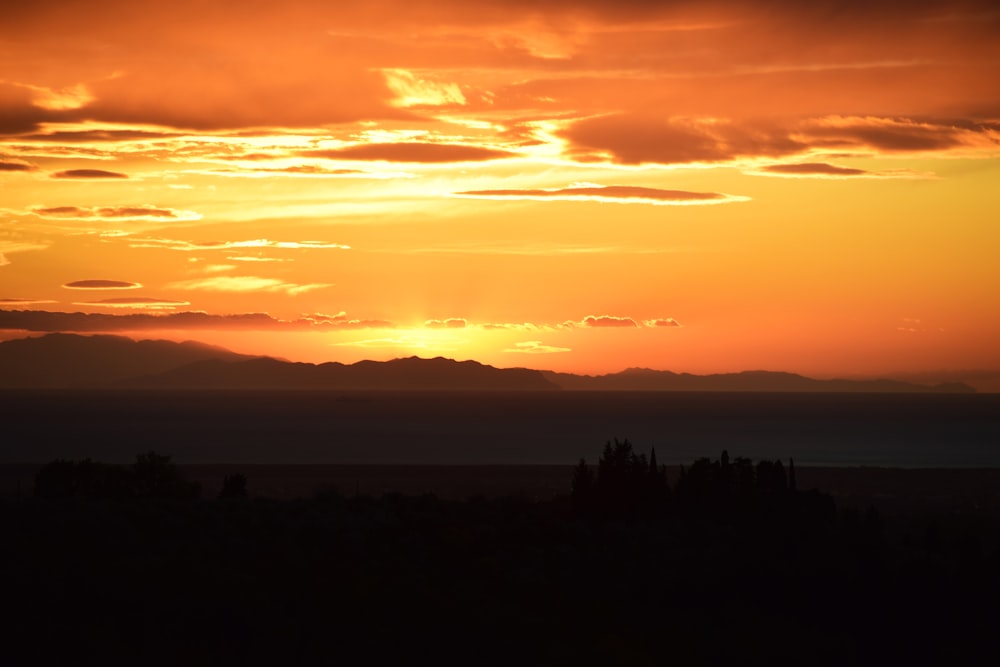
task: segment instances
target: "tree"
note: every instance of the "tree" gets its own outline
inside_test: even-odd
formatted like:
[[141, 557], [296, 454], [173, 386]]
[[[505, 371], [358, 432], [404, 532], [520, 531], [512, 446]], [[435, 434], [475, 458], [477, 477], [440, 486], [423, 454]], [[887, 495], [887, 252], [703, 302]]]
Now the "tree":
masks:
[[226, 475], [223, 481], [223, 485], [219, 497], [221, 499], [240, 499], [247, 498], [247, 477], [242, 474]]

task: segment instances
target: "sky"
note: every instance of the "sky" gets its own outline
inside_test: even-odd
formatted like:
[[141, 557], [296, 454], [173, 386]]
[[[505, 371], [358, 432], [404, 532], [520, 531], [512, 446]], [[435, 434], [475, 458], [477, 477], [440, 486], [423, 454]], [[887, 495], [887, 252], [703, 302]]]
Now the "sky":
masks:
[[359, 3], [174, 0], [37, 0], [0, 7], [0, 340], [60, 331], [204, 341], [244, 352], [312, 362], [435, 356], [592, 374], [641, 367], [698, 373], [767, 369], [824, 377], [894, 376], [929, 381], [961, 379], [1000, 391], [1000, 12], [991, 1], [947, 2], [942, 0], [698, 2], [391, 0]]

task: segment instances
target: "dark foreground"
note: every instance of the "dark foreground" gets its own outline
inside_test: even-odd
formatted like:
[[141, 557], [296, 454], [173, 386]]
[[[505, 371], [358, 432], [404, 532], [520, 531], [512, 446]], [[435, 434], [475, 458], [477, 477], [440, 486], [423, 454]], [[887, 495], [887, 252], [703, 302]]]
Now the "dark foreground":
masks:
[[807, 489], [809, 472], [799, 468], [797, 488], [758, 483], [742, 490], [711, 483], [719, 463], [691, 466], [684, 482], [671, 479], [664, 497], [639, 493], [648, 485], [643, 461], [635, 478], [617, 477], [623, 502], [598, 484], [585, 494], [571, 484], [572, 468], [564, 467], [564, 494], [540, 500], [496, 497], [460, 500], [393, 494], [372, 497], [322, 490], [295, 500], [212, 498], [203, 487], [202, 499], [6, 496], [0, 503], [0, 523], [5, 545], [0, 554], [7, 622], [3, 649], [8, 656], [28, 655], [35, 663], [229, 664], [636, 665], [799, 664], [806, 665], [993, 664], [1000, 584], [1000, 527], [995, 509], [973, 503], [945, 508], [911, 506], [911, 512], [888, 514], [839, 506], [832, 496]]

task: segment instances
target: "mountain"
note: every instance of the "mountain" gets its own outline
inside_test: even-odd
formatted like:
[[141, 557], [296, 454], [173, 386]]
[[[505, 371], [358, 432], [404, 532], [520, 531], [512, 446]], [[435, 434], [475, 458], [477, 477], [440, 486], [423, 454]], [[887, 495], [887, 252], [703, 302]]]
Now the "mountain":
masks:
[[840, 379], [818, 380], [787, 372], [759, 371], [704, 375], [696, 375], [639, 368], [631, 368], [618, 373], [594, 376], [549, 372], [544, 373], [546, 378], [566, 390], [588, 391], [703, 391], [726, 392], [812, 392], [971, 393], [975, 392], [974, 388], [961, 383], [947, 383], [930, 386], [885, 379], [869, 380], [846, 380]]
[[927, 386], [892, 380], [817, 380], [789, 373], [757, 371], [702, 376], [636, 368], [606, 375], [588, 376], [520, 368], [500, 369], [473, 361], [413, 357], [382, 362], [363, 361], [352, 364], [330, 362], [317, 365], [244, 355], [200, 343], [157, 340], [136, 341], [122, 336], [50, 334], [39, 337], [0, 342], [0, 388], [238, 389], [398, 390], [593, 391], [845, 392], [974, 392], [972, 388], [959, 382]]
[[123, 381], [134, 376], [162, 373], [182, 365], [209, 359], [232, 361], [250, 358], [221, 348], [191, 341], [180, 343], [162, 340], [135, 341], [123, 336], [101, 335], [86, 336], [54, 333], [43, 336], [11, 340], [0, 343], [0, 388], [70, 388], [103, 386]]
[[234, 362], [214, 359], [191, 363], [164, 373], [135, 378], [122, 384], [136, 388], [205, 389], [310, 389], [335, 390], [490, 390], [509, 391], [532, 390], [556, 390], [560, 388], [546, 379], [541, 372], [527, 369], [500, 369], [473, 361], [456, 361], [442, 358], [424, 359], [414, 357], [383, 362], [363, 361], [349, 365], [333, 362], [318, 365], [286, 362], [264, 357]]

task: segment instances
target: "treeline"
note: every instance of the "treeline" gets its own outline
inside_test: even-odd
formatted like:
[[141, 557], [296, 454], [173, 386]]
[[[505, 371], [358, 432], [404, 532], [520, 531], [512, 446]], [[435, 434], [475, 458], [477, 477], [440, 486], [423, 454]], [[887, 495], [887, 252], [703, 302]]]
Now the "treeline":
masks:
[[760, 460], [756, 465], [749, 458], [739, 457], [731, 460], [727, 451], [723, 451], [719, 459], [699, 458], [688, 467], [681, 466], [676, 482], [671, 486], [665, 466], [657, 464], [655, 447], [649, 457], [636, 451], [628, 439], [607, 443], [595, 468], [581, 458], [573, 473], [571, 496], [574, 510], [578, 516], [604, 518], [639, 517], [653, 518], [674, 515], [693, 515], [720, 520], [733, 520], [755, 513], [795, 509], [807, 511], [817, 521], [831, 521], [835, 512], [833, 499], [814, 490], [803, 492], [797, 490], [794, 461], [790, 458], [787, 470], [781, 461]]
[[[171, 457], [152, 451], [137, 455], [135, 462], [130, 466], [102, 463], [89, 459], [77, 460], [57, 459], [43, 466], [35, 476], [34, 495], [43, 498], [124, 500], [145, 498], [156, 499], [196, 500], [201, 497], [202, 489], [198, 482], [184, 480], [176, 465], [171, 462]], [[241, 473], [225, 477], [220, 498], [247, 498], [247, 477]]]
[[[21, 650], [36, 664], [331, 664], [372, 665], [421, 662], [443, 665], [634, 665], [805, 664], [810, 665], [993, 664], [1000, 592], [1000, 530], [994, 516], [952, 514], [905, 524], [870, 513], [837, 510], [830, 497], [796, 488], [793, 464], [737, 458], [698, 459], [672, 480], [653, 452], [644, 457], [627, 442], [610, 442], [595, 465], [578, 465], [564, 497], [542, 502], [513, 499], [447, 501], [431, 496], [350, 496], [328, 489], [308, 499], [201, 500], [166, 456], [144, 453], [131, 466], [109, 466], [89, 461], [54, 461], [39, 471], [33, 498], [0, 498], [0, 575], [8, 616], [4, 649], [12, 665]], [[222, 496], [241, 499], [252, 481], [232, 474]]]

